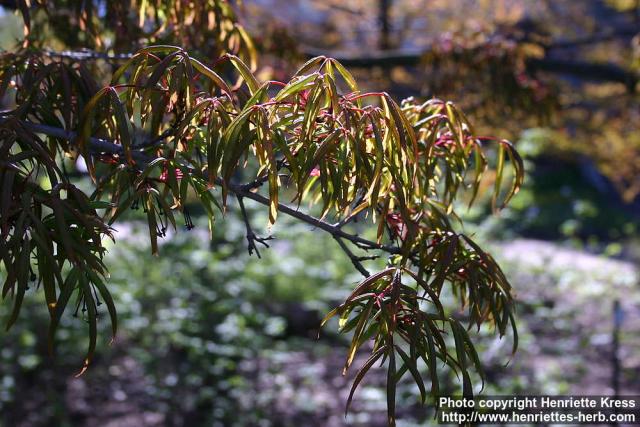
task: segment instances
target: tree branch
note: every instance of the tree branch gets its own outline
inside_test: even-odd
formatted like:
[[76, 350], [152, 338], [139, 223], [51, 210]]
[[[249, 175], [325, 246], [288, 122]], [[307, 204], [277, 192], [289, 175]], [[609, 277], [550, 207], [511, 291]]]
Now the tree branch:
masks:
[[237, 195], [238, 204], [239, 204], [246, 229], [246, 236], [248, 243], [248, 249], [249, 255], [252, 255], [254, 250], [258, 258], [261, 258], [256, 242], [262, 245], [269, 249], [269, 244], [265, 242], [273, 239], [273, 236], [269, 236], [265, 238], [258, 237], [254, 232], [251, 226], [249, 218], [245, 208], [242, 196]]
[[[269, 174], [265, 174], [258, 177], [252, 181], [241, 185], [242, 189], [249, 191], [254, 190], [260, 187], [267, 182], [269, 178]], [[286, 162], [282, 159], [276, 161], [276, 169], [279, 171], [285, 166]]]
[[[335, 237], [340, 237], [364, 249], [369, 250], [375, 249], [384, 251], [393, 254], [397, 254], [401, 253], [401, 249], [396, 246], [382, 245], [354, 234], [347, 233], [338, 227], [334, 225], [283, 204], [278, 203], [278, 211], [321, 229]], [[235, 194], [255, 201], [266, 206], [270, 206], [270, 200], [266, 197], [258, 193], [254, 193], [248, 190], [243, 189], [243, 185], [240, 184], [228, 183], [227, 186], [230, 191]], [[224, 185], [221, 179], [216, 182], [220, 185]]]
[[[370, 273], [364, 267], [361, 262], [362, 258], [356, 256], [343, 241], [342, 238], [338, 237], [334, 235], [334, 238], [338, 243], [341, 248], [346, 254], [350, 259], [355, 268], [365, 277], [369, 277]], [[371, 259], [371, 257], [367, 257], [367, 259]]]
[[[76, 132], [41, 124], [24, 121], [20, 122], [29, 130], [33, 132], [47, 135], [56, 138], [64, 139], [72, 142], [76, 140], [77, 136]], [[132, 146], [132, 157], [138, 162], [147, 164], [150, 160], [141, 150], [157, 145], [172, 135], [174, 130], [171, 128], [164, 132], [158, 137], [143, 141]], [[94, 137], [90, 137], [90, 151], [95, 154], [100, 153], [124, 155], [124, 148], [120, 145], [115, 144], [111, 141]]]
[[638, 76], [634, 73], [624, 69], [612, 63], [596, 63], [584, 61], [549, 58], [531, 58], [527, 60], [527, 66], [534, 70], [564, 74], [575, 76], [586, 80], [603, 81], [611, 81], [624, 84], [630, 92], [633, 92], [638, 81]]
[[[325, 231], [335, 238], [344, 239], [365, 250], [380, 250], [392, 254], [401, 254], [401, 248], [393, 245], [384, 245], [364, 238], [356, 234], [350, 234], [341, 229], [341, 225], [334, 225], [283, 204], [279, 202], [278, 211]], [[218, 185], [226, 185], [229, 191], [238, 197], [250, 199], [265, 206], [270, 206], [270, 199], [260, 194], [250, 191], [256, 188], [251, 183], [245, 184], [225, 183], [220, 177], [214, 182]], [[20, 121], [24, 126], [34, 132], [58, 138], [66, 139], [71, 141], [75, 140], [76, 133], [59, 128], [25, 121]], [[118, 154], [122, 152], [122, 147], [108, 140], [90, 137], [88, 141], [93, 152], [111, 153]], [[139, 151], [134, 153], [140, 157], [140, 162], [147, 163], [154, 159], [146, 157], [144, 153]]]
[[[75, 132], [42, 124], [35, 123], [24, 121], [20, 122], [29, 130], [33, 132], [47, 135], [52, 137], [71, 141], [75, 141], [78, 133]], [[92, 151], [96, 153], [119, 154], [123, 154], [123, 147], [115, 144], [110, 141], [98, 138], [92, 137], [90, 142], [91, 144]]]

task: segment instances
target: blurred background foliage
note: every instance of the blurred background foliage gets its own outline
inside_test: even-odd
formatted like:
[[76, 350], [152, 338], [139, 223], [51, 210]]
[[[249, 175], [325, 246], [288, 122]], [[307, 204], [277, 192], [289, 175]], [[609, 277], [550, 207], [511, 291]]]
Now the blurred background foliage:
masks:
[[[487, 394], [608, 394], [614, 392], [617, 368], [618, 391], [640, 395], [640, 296], [638, 268], [640, 257], [640, 109], [637, 80], [640, 69], [639, 12], [636, 0], [537, 1], [515, 0], [387, 1], [245, 0], [237, 11], [261, 54], [260, 79], [285, 79], [307, 55], [318, 53], [337, 56], [350, 66], [366, 90], [387, 90], [395, 96], [441, 97], [459, 103], [483, 134], [510, 137], [526, 160], [525, 186], [498, 218], [490, 215], [490, 193], [483, 203], [464, 213], [468, 232], [490, 246], [513, 284], [518, 298], [519, 351], [506, 368], [502, 365], [511, 347], [507, 339], [497, 341], [489, 331], [480, 331], [479, 350], [488, 371]], [[333, 240], [283, 218], [270, 232], [277, 238], [260, 260], [247, 254], [242, 221], [236, 211], [229, 212], [209, 241], [205, 217], [194, 214], [196, 229], [169, 236], [161, 242], [160, 257], [151, 257], [142, 220], [132, 211], [115, 236], [119, 244], [109, 247], [110, 282], [119, 312], [120, 334], [113, 345], [102, 342], [90, 372], [75, 379], [84, 345], [84, 330], [71, 323], [83, 320], [66, 318], [59, 332], [56, 358], [50, 358], [46, 346], [47, 314], [33, 297], [26, 300], [24, 319], [0, 337], [0, 425], [36, 426], [55, 425], [159, 426], [163, 425], [298, 426], [386, 425], [384, 370], [375, 371], [357, 393], [349, 417], [342, 416], [350, 379], [339, 376], [348, 340], [333, 333], [335, 325], [325, 327], [316, 341], [321, 316], [347, 294], [359, 277]], [[398, 389], [398, 426], [433, 424], [431, 409], [417, 405], [419, 391], [409, 381]], [[22, 32], [19, 16], [0, 8], [0, 48], [9, 49]], [[613, 349], [613, 301], [620, 299], [623, 315], [619, 350]], [[256, 210], [254, 224], [266, 224], [268, 219]], [[10, 304], [1, 304], [0, 318], [9, 316]], [[455, 390], [453, 377], [443, 390]], [[378, 6], [388, 4], [386, 16]]]

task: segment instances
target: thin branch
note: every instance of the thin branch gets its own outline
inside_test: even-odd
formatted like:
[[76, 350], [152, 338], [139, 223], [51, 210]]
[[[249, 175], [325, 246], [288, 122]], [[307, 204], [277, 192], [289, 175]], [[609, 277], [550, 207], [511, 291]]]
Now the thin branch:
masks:
[[339, 221], [334, 224], [335, 227], [340, 228], [344, 227], [347, 224], [353, 220], [358, 216], [356, 215], [350, 215], [346, 217]]
[[[24, 121], [20, 122], [28, 129], [35, 133], [39, 133], [56, 138], [65, 139], [71, 141], [76, 141], [77, 133], [72, 131], [68, 131], [64, 129], [41, 124]], [[91, 140], [91, 145], [92, 151], [98, 153], [119, 154], [123, 154], [123, 147], [115, 144], [108, 140], [92, 137]]]
[[[269, 178], [269, 174], [265, 174], [258, 177], [252, 181], [241, 185], [242, 189], [249, 191], [254, 190], [260, 187], [267, 182]], [[286, 164], [285, 161], [281, 159], [276, 162], [276, 168], [279, 172]]]
[[[362, 259], [354, 254], [349, 248], [343, 241], [342, 238], [338, 237], [334, 235], [334, 238], [338, 243], [341, 248], [350, 259], [355, 268], [365, 277], [369, 277], [370, 273], [366, 269], [361, 263]], [[369, 259], [372, 257], [367, 257], [365, 258]]]
[[[334, 226], [338, 228], [342, 228], [347, 224], [352, 221], [356, 220], [359, 214], [360, 213], [355, 213], [357, 214], [350, 214], [334, 224]], [[364, 201], [364, 197], [360, 197], [357, 199], [351, 204], [352, 208], [358, 206]]]
[[265, 242], [273, 239], [273, 236], [269, 236], [265, 238], [258, 237], [253, 231], [251, 226], [250, 221], [243, 202], [243, 197], [238, 195], [237, 198], [245, 225], [246, 229], [246, 236], [248, 243], [248, 249], [249, 255], [252, 255], [254, 250], [258, 258], [262, 258], [256, 244], [257, 243], [261, 244], [267, 248], [269, 248], [269, 244]]
[[[24, 126], [33, 132], [44, 134], [52, 137], [69, 140], [73, 142], [77, 137], [77, 133], [73, 131], [68, 131], [64, 129], [26, 121], [20, 121]], [[124, 154], [124, 148], [120, 145], [115, 144], [109, 140], [92, 137], [90, 139], [90, 148], [93, 153]], [[171, 128], [161, 134], [160, 136], [146, 140], [132, 146], [134, 158], [140, 153], [136, 153], [135, 150], [141, 150], [152, 147], [159, 144], [166, 139], [173, 135], [175, 129]]]
[[[278, 205], [278, 211], [300, 220], [323, 230], [334, 236], [342, 238], [366, 250], [381, 250], [393, 254], [398, 254], [402, 252], [398, 246], [382, 245], [354, 234], [347, 233], [334, 225], [280, 203]], [[270, 206], [270, 200], [265, 196], [242, 189], [242, 185], [230, 183], [227, 186], [231, 192], [255, 201], [266, 206]]]

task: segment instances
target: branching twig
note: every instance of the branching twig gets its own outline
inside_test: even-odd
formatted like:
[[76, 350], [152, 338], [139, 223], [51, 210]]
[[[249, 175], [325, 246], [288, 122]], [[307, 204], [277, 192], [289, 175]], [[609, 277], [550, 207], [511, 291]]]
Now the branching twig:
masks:
[[237, 195], [238, 204], [239, 204], [243, 218], [246, 228], [246, 236], [248, 243], [248, 249], [249, 255], [252, 255], [254, 250], [258, 258], [262, 258], [256, 244], [257, 243], [261, 244], [267, 248], [269, 248], [269, 244], [265, 242], [273, 239], [273, 236], [269, 236], [265, 238], [258, 237], [253, 231], [250, 222], [248, 215], [245, 208], [242, 195]]
[[[300, 220], [323, 230], [334, 236], [340, 237], [348, 241], [365, 250], [371, 250], [376, 249], [393, 254], [397, 254], [401, 253], [401, 249], [397, 246], [382, 245], [354, 234], [347, 233], [334, 225], [285, 205], [278, 203], [278, 211]], [[241, 185], [230, 183], [227, 186], [232, 193], [248, 198], [266, 206], [270, 206], [270, 200], [266, 197], [260, 194], [244, 190]]]
[[370, 274], [363, 265], [361, 261], [378, 258], [375, 256], [371, 256], [359, 257], [355, 255], [343, 241], [342, 238], [338, 237], [334, 235], [334, 239], [337, 241], [341, 248], [350, 259], [355, 268], [365, 277], [369, 277]]
[[[254, 190], [260, 187], [268, 181], [270, 175], [266, 174], [256, 178], [252, 181], [247, 183], [240, 186], [243, 190], [250, 191]], [[284, 167], [286, 163], [283, 159], [276, 161], [276, 167], [278, 171]]]

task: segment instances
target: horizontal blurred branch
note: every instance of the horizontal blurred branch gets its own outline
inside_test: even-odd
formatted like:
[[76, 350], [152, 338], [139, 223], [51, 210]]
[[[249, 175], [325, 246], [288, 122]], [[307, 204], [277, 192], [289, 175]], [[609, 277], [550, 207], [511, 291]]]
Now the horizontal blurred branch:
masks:
[[[630, 92], [634, 92], [639, 79], [638, 74], [612, 63], [601, 63], [578, 60], [570, 60], [545, 57], [543, 58], [528, 58], [527, 65], [533, 70], [569, 75], [573, 77], [588, 80], [617, 82], [625, 85]], [[392, 66], [415, 66], [421, 63], [425, 55], [429, 53], [429, 48], [411, 49], [384, 50], [355, 55], [348, 53], [336, 51], [327, 54], [325, 50], [308, 47], [302, 47], [302, 52], [309, 58], [320, 56], [329, 56], [336, 59], [344, 65], [350, 67], [363, 68], [377, 66], [387, 67]], [[610, 41], [619, 38], [630, 38], [639, 32], [637, 28], [632, 27], [603, 32], [572, 39], [552, 41], [543, 45], [546, 50], [561, 49]], [[88, 50], [70, 51], [57, 51], [48, 49], [43, 52], [49, 56], [79, 61], [101, 59], [109, 61], [125, 60], [131, 58], [133, 54], [127, 53], [110, 54]]]
[[636, 25], [624, 28], [619, 28], [615, 30], [599, 32], [597, 33], [571, 39], [566, 39], [554, 40], [543, 46], [547, 49], [556, 49], [569, 48], [606, 42], [622, 38], [631, 38], [640, 32], [640, 30]]
[[575, 77], [588, 80], [605, 81], [615, 82], [624, 84], [630, 92], [634, 92], [638, 79], [638, 75], [621, 67], [611, 63], [598, 63], [576, 60], [567, 60], [551, 58], [544, 58], [538, 59], [532, 58], [527, 61], [527, 65], [533, 69], [548, 72], [571, 75]]
[[[575, 60], [568, 60], [546, 57], [542, 58], [529, 58], [526, 65], [532, 69], [553, 73], [570, 75], [573, 77], [585, 80], [610, 81], [624, 84], [630, 92], [634, 92], [639, 78], [637, 74], [612, 63], [600, 63]], [[378, 66], [384, 67], [397, 66], [418, 66], [429, 50], [406, 49], [381, 51], [355, 55], [342, 52], [333, 52], [327, 53], [317, 49], [307, 47], [302, 50], [308, 58], [315, 57], [321, 54], [334, 58], [346, 67], [363, 68]], [[566, 46], [569, 42], [564, 42]]]

